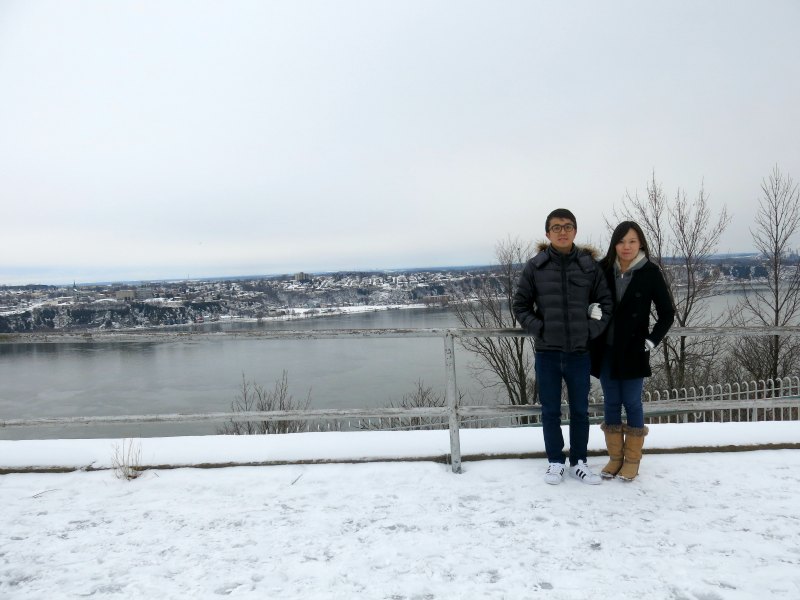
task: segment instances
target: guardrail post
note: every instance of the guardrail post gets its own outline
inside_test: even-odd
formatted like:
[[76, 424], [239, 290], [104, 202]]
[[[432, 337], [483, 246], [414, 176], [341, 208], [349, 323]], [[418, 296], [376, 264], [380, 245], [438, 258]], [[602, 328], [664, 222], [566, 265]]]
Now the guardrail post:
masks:
[[461, 473], [461, 463], [460, 440], [456, 378], [454, 348], [454, 334], [447, 332], [444, 337], [445, 366], [446, 374], [446, 398], [449, 415], [450, 449], [451, 449], [451, 465], [453, 473]]

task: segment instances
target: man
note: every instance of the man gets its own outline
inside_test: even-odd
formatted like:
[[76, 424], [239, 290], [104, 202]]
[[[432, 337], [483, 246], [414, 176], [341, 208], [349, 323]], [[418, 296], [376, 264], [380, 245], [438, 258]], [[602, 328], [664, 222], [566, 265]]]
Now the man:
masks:
[[562, 483], [565, 467], [564, 441], [561, 429], [561, 392], [563, 379], [567, 388], [569, 405], [570, 475], [585, 483], [600, 484], [600, 476], [592, 472], [586, 463], [589, 432], [588, 397], [590, 386], [590, 368], [589, 341], [602, 333], [610, 320], [612, 309], [612, 297], [592, 251], [575, 246], [574, 241], [577, 231], [577, 220], [571, 211], [561, 208], [553, 211], [547, 216], [545, 232], [550, 244], [541, 244], [537, 255], [528, 261], [520, 278], [513, 301], [513, 311], [523, 329], [533, 335], [535, 352], [535, 370], [542, 409], [542, 427], [549, 465], [544, 478], [548, 484]]

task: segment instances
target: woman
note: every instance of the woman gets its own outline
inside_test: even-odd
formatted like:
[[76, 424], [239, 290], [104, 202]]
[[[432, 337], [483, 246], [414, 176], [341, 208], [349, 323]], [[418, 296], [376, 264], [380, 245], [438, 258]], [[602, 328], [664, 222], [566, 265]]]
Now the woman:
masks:
[[[651, 375], [649, 360], [650, 353], [662, 340], [673, 323], [675, 312], [670, 292], [660, 268], [650, 261], [648, 246], [640, 226], [632, 221], [624, 221], [615, 228], [606, 256], [600, 262], [614, 299], [612, 319], [604, 334], [595, 340], [592, 347], [592, 374], [600, 379], [604, 395], [605, 422], [600, 426], [604, 432], [610, 460], [601, 473], [602, 478], [619, 478], [631, 482], [638, 474], [644, 439], [649, 430], [644, 424], [642, 394], [644, 378]], [[657, 318], [651, 330], [649, 326], [651, 306], [655, 306]], [[622, 424], [622, 407], [625, 408], [627, 424]]]

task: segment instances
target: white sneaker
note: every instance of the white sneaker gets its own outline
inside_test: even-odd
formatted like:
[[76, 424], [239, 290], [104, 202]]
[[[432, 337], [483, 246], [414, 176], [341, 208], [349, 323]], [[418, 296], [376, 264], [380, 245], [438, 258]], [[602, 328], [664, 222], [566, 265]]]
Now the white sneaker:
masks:
[[564, 463], [549, 463], [548, 468], [544, 476], [544, 481], [549, 484], [553, 485], [557, 485], [563, 481], [564, 467]]
[[568, 467], [570, 476], [590, 485], [596, 485], [602, 483], [602, 478], [598, 475], [591, 471], [586, 462], [587, 461], [579, 461], [576, 465]]

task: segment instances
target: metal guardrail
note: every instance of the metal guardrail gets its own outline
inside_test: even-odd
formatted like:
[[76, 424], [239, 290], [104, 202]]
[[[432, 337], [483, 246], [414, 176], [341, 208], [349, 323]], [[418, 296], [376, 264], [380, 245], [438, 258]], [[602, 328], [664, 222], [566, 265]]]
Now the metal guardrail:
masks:
[[[169, 342], [187, 339], [266, 339], [401, 338], [442, 337], [444, 341], [446, 384], [446, 406], [440, 407], [298, 410], [205, 413], [201, 414], [166, 414], [72, 417], [0, 420], [0, 427], [27, 427], [104, 424], [213, 422], [232, 421], [308, 421], [318, 419], [381, 419], [404, 418], [447, 419], [450, 434], [451, 466], [454, 473], [461, 472], [460, 425], [463, 419], [533, 416], [541, 414], [540, 406], [493, 405], [489, 406], [459, 406], [456, 380], [454, 339], [468, 337], [530, 337], [519, 329], [461, 329], [350, 329], [291, 331], [274, 331], [264, 330], [221, 332], [187, 332], [142, 330], [83, 332], [40, 332], [0, 334], [0, 344]], [[685, 390], [664, 391], [666, 398], [662, 400], [659, 393], [646, 395], [644, 406], [646, 416], [676, 415], [728, 409], [751, 411], [751, 419], [755, 421], [757, 409], [800, 408], [800, 379], [795, 377], [777, 382], [756, 382], [723, 386], [708, 386], [709, 392], [705, 388]], [[800, 327], [688, 327], [670, 329], [669, 337], [722, 335], [727, 336], [773, 336], [800, 335]], [[782, 398], [784, 389], [791, 394]]]
[[[444, 337], [451, 334], [454, 338], [471, 337], [531, 337], [520, 329], [458, 328], [430, 328], [408, 329], [396, 328], [374, 329], [347, 329], [287, 330], [280, 331], [263, 329], [255, 330], [212, 332], [144, 329], [75, 331], [58, 330], [8, 333], [0, 333], [0, 344], [116, 343], [137, 342], [162, 342], [189, 339], [305, 339], [362, 338]], [[730, 336], [744, 337], [783, 336], [800, 335], [800, 326], [779, 327], [674, 327], [668, 332], [667, 337]]]

